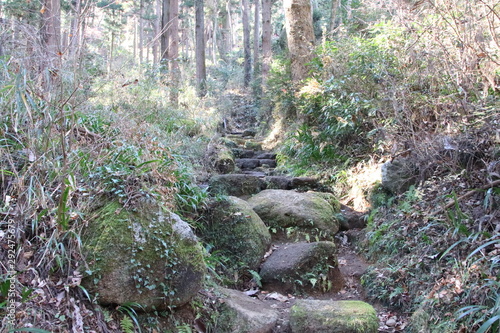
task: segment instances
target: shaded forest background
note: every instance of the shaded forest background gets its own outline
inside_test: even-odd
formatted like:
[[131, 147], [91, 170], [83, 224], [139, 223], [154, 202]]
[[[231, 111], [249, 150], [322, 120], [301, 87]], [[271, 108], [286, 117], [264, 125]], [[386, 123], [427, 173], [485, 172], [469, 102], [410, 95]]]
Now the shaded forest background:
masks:
[[[90, 213], [103, 193], [118, 199], [126, 207], [142, 196], [162, 201], [189, 221], [195, 230], [200, 227], [197, 218], [209, 195], [200, 185], [214, 170], [206, 158], [206, 148], [219, 139], [221, 126], [231, 115], [235, 95], [245, 95], [251, 102], [248, 112], [268, 148], [277, 150], [280, 170], [297, 175], [314, 175], [323, 181], [342, 202], [367, 213], [367, 235], [358, 247], [375, 264], [364, 278], [369, 297], [411, 317], [407, 332], [497, 332], [500, 324], [500, 225], [499, 221], [500, 137], [499, 127], [500, 47], [500, 5], [494, 0], [367, 0], [297, 1], [209, 0], [182, 1], [4, 0], [0, 2], [0, 233], [3, 259], [8, 257], [7, 235], [15, 229], [16, 276], [17, 305], [16, 328], [28, 325], [52, 331], [74, 328], [76, 299], [86, 311], [104, 313], [103, 325], [123, 330], [123, 318], [136, 318], [134, 306], [102, 310], [80, 284], [83, 274], [79, 238]], [[389, 193], [380, 186], [380, 169], [383, 162], [407, 157], [418, 170], [418, 180], [407, 192]], [[0, 279], [0, 311], [6, 310], [11, 269], [2, 263]], [[308, 27], [293, 37], [288, 26], [293, 20]], [[311, 10], [287, 12], [293, 2]], [[189, 324], [178, 322], [178, 330], [189, 328]]]

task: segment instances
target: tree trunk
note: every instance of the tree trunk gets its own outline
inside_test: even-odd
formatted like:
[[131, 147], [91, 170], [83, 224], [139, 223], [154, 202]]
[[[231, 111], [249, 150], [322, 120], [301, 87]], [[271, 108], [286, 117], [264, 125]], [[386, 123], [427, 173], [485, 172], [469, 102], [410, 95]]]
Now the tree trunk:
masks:
[[160, 0], [156, 0], [156, 18], [154, 22], [154, 41], [152, 46], [153, 60], [154, 65], [157, 65], [159, 61], [159, 51], [158, 47], [160, 43], [159, 42], [161, 34], [161, 28], [162, 24], [161, 17], [162, 1]]
[[260, 35], [260, 0], [256, 0], [255, 2], [254, 19], [254, 36], [253, 41], [254, 45], [253, 46], [254, 50], [253, 55], [254, 53], [254, 78], [257, 78], [258, 75], [260, 70], [260, 49], [259, 45]]
[[47, 57], [46, 59], [49, 66], [55, 66], [55, 60], [60, 57], [61, 53], [61, 13], [60, 0], [44, 0], [43, 9], [42, 8], [43, 18], [43, 27], [42, 25], [43, 40], [45, 45]]
[[263, 83], [264, 85], [269, 72], [272, 54], [271, 41], [272, 32], [271, 21], [271, 16], [272, 0], [262, 0], [262, 58], [262, 75]]
[[168, 56], [169, 40], [169, 24], [170, 26], [169, 19], [169, 14], [170, 0], [163, 0], [162, 3], [162, 7], [161, 30], [161, 54], [160, 59], [164, 61], [167, 60]]
[[248, 0], [242, 0], [242, 13], [243, 33], [244, 55], [244, 87], [248, 87], [250, 83], [251, 75], [251, 57], [250, 36], [249, 13], [249, 4]]
[[143, 56], [144, 36], [144, 23], [143, 16], [144, 4], [144, 0], [140, 0], [140, 6], [138, 18], [139, 22], [139, 34], [138, 32], [139, 37], [138, 41], [139, 61], [140, 66], [143, 62]]
[[224, 6], [219, 12], [219, 19], [221, 26], [220, 32], [219, 49], [219, 54], [221, 59], [226, 63], [228, 59], [227, 57], [230, 50], [230, 30], [229, 15], [226, 7]]
[[291, 61], [291, 67], [292, 81], [299, 81], [307, 77], [308, 71], [307, 65], [312, 59], [314, 43], [314, 33], [312, 21], [312, 17], [310, 0], [284, 0], [285, 18], [285, 22], [289, 54]]
[[72, 2], [73, 16], [71, 20], [69, 46], [68, 45], [69, 51], [68, 49], [70, 55], [73, 60], [76, 60], [79, 52], [80, 43], [81, 25], [81, 14], [82, 16], [81, 7], [81, 0], [76, 0]]
[[196, 60], [196, 79], [198, 96], [203, 97], [207, 94], [206, 85], [206, 76], [205, 53], [205, 45], [204, 22], [204, 0], [196, 0], [195, 7], [195, 16], [196, 26], [195, 30], [196, 48], [195, 56]]
[[332, 32], [337, 28], [339, 21], [337, 17], [339, 12], [340, 0], [333, 0], [332, 2], [331, 15], [329, 29], [330, 32]]
[[178, 104], [179, 92], [180, 76], [178, 59], [179, 53], [179, 4], [178, 0], [170, 0], [170, 12], [169, 14], [171, 26], [170, 31], [170, 43], [168, 51], [168, 56], [170, 64], [170, 71], [171, 85], [172, 89], [170, 89], [170, 101], [176, 108]]

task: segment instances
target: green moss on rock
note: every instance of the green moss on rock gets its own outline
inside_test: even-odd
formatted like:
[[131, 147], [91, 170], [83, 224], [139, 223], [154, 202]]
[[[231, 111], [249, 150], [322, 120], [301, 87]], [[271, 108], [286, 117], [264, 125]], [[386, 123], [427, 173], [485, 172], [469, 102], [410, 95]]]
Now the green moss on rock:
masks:
[[244, 200], [234, 197], [229, 197], [213, 203], [207, 216], [208, 221], [208, 226], [204, 235], [207, 241], [215, 245], [216, 249], [221, 250], [234, 263], [238, 263], [246, 268], [257, 269], [263, 256], [269, 247], [271, 242], [271, 236], [266, 226], [259, 217]]
[[331, 204], [320, 195], [312, 193], [300, 193], [293, 191], [268, 189], [261, 192], [255, 195], [248, 200], [249, 204], [267, 225], [272, 228], [287, 229], [291, 230], [295, 228], [299, 231], [304, 231], [321, 236], [320, 238], [326, 239], [330, 238], [338, 232], [339, 228], [339, 222], [336, 217], [335, 211]]
[[98, 300], [104, 304], [123, 304], [129, 302], [137, 302], [147, 309], [158, 309], [185, 304], [198, 292], [204, 279], [205, 267], [201, 248], [189, 226], [176, 215], [153, 203], [142, 202], [132, 210], [123, 208], [118, 202], [114, 201], [106, 204], [95, 213], [83, 235], [84, 252], [90, 273], [83, 281], [84, 286], [93, 293], [99, 294]]
[[359, 301], [340, 301], [318, 300], [297, 300], [290, 312], [290, 325], [292, 333], [375, 333], [378, 331], [379, 323], [377, 315], [373, 307], [365, 302]]

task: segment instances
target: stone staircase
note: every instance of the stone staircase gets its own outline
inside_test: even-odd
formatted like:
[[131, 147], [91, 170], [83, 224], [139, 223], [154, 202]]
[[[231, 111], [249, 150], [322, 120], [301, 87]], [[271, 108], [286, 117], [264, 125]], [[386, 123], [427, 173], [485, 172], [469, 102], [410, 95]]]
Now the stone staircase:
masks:
[[[255, 130], [247, 130], [228, 134], [223, 139], [225, 149], [218, 168], [219, 173], [209, 179], [209, 191], [215, 195], [226, 195], [228, 199], [218, 202], [213, 208], [210, 224], [213, 228], [211, 236], [216, 248], [227, 251], [234, 259], [246, 262], [249, 268], [259, 272], [262, 285], [262, 291], [255, 285], [249, 290], [240, 291], [221, 289], [225, 312], [229, 313], [221, 332], [274, 333], [343, 332], [350, 333], [378, 332], [378, 321], [376, 313], [372, 306], [359, 300], [359, 296], [339, 297], [337, 293], [345, 288], [352, 277], [345, 276], [339, 268], [338, 247], [334, 242], [335, 235], [342, 226], [342, 208], [350, 213], [347, 206], [341, 206], [332, 194], [325, 191], [316, 179], [309, 177], [293, 177], [277, 173], [276, 153], [262, 149], [262, 144], [255, 136]], [[233, 160], [228, 160], [228, 149]]]

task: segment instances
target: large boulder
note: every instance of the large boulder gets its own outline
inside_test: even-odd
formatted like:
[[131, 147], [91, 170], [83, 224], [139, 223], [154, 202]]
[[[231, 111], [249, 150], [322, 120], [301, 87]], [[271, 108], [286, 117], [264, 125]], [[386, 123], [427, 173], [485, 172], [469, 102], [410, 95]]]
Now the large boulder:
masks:
[[150, 202], [141, 202], [132, 209], [126, 209], [119, 203], [115, 201], [106, 204], [92, 214], [93, 217], [83, 235], [83, 247], [87, 265], [86, 276], [82, 282], [87, 290], [99, 295], [98, 300], [101, 304], [124, 304], [132, 301], [141, 304], [146, 311], [154, 309], [165, 309], [170, 306], [180, 306], [190, 301], [200, 290], [206, 269], [201, 248], [189, 225], [177, 216], [158, 205]]
[[333, 201], [333, 195], [328, 196], [324, 193], [312, 192], [300, 193], [293, 191], [270, 189], [261, 192], [248, 199], [249, 204], [268, 226], [277, 232], [284, 231], [290, 235], [289, 231], [312, 234], [321, 238], [325, 239], [333, 237], [339, 231], [339, 223], [336, 218], [336, 214], [339, 209], [339, 205]]
[[218, 194], [236, 196], [244, 196], [254, 194], [260, 192], [265, 186], [264, 180], [257, 176], [241, 174], [229, 174], [225, 175], [216, 175], [212, 177], [209, 181], [209, 191], [213, 194], [217, 195]]
[[231, 333], [235, 332], [242, 333], [271, 333], [276, 325], [279, 316], [278, 311], [261, 301], [250, 297], [239, 291], [221, 288], [222, 297], [220, 300], [222, 304], [219, 311], [220, 315], [217, 321], [216, 331], [222, 333]]
[[258, 267], [271, 242], [271, 237], [267, 228], [261, 219], [251, 208], [247, 202], [236, 197], [230, 197], [214, 202], [206, 215], [208, 222], [207, 227], [203, 235], [206, 241], [213, 244], [217, 250], [221, 250], [225, 256], [229, 257], [233, 263], [242, 263], [247, 268], [256, 270]]
[[413, 161], [407, 158], [397, 158], [383, 164], [381, 168], [382, 178], [381, 186], [393, 194], [400, 194], [408, 190], [411, 185], [415, 185], [418, 181], [419, 169]]
[[265, 287], [269, 289], [278, 290], [285, 293], [297, 290], [302, 291], [310, 291], [314, 290], [323, 292], [332, 291], [338, 291], [343, 288], [344, 282], [338, 266], [336, 247], [333, 242], [325, 241], [320, 242], [310, 243], [303, 242], [287, 244], [283, 245], [274, 251], [261, 266], [260, 274], [261, 280]]
[[372, 306], [361, 301], [342, 301], [320, 300], [313, 300], [299, 299], [292, 307], [290, 313], [290, 325], [292, 333], [374, 333], [378, 332], [379, 322], [376, 312]]

